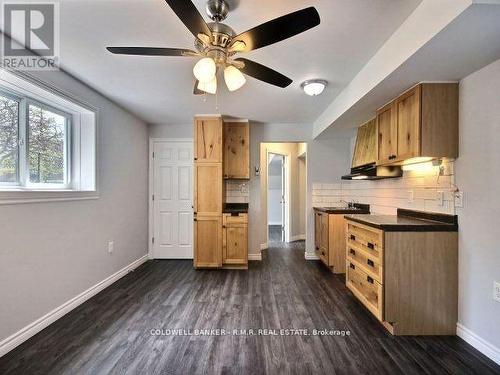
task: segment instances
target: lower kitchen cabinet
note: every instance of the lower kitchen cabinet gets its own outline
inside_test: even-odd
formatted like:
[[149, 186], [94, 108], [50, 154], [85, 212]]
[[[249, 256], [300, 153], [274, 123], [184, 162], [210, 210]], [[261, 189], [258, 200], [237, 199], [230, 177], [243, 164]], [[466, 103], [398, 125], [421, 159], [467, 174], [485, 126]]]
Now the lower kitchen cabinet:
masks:
[[389, 231], [381, 230], [347, 219], [346, 274], [346, 285], [364, 306], [394, 335], [456, 335], [458, 291], [458, 233], [451, 231]]
[[343, 214], [329, 214], [325, 212], [321, 212], [315, 211], [315, 248], [316, 254], [324, 264], [330, 268], [335, 273], [345, 273], [345, 220]]
[[234, 266], [247, 267], [248, 263], [248, 216], [246, 213], [234, 214], [225, 214], [223, 216], [222, 229], [223, 235], [222, 246], [223, 264], [226, 268], [230, 268], [230, 266]]
[[218, 268], [222, 266], [222, 221], [221, 216], [197, 216], [194, 220], [194, 268]]

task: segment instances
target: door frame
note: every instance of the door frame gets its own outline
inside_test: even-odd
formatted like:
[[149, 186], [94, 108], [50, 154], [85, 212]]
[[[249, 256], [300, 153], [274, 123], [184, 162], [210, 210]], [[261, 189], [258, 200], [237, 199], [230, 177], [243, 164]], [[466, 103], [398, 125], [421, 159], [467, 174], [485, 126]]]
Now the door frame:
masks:
[[[148, 152], [149, 156], [148, 186], [149, 184], [148, 193], [148, 258], [153, 260], [153, 244], [152, 240], [154, 232], [154, 212], [153, 208], [154, 178], [154, 159], [153, 155], [154, 149], [155, 144], [159, 143], [170, 142], [189, 142], [193, 143], [193, 138], [153, 138], [149, 137], [149, 148]], [[193, 191], [193, 179], [191, 179], [191, 191]], [[194, 161], [193, 166], [194, 168]]]
[[269, 247], [269, 217], [268, 213], [269, 197], [269, 154], [273, 154], [283, 156], [283, 160], [285, 173], [285, 220], [284, 224], [285, 234], [285, 243], [290, 242], [290, 207], [289, 203], [291, 182], [291, 177], [290, 162], [291, 154], [284, 152], [275, 152], [266, 147], [266, 208], [265, 212], [266, 222], [266, 243]]

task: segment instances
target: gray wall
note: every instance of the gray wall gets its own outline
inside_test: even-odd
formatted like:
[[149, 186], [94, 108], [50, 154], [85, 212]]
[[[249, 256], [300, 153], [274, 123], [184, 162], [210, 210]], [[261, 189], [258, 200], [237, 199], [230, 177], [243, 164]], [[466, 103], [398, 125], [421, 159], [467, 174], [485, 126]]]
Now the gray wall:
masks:
[[472, 74], [461, 81], [460, 86], [460, 156], [456, 163], [456, 183], [465, 195], [465, 208], [458, 208], [459, 224], [459, 323], [500, 349], [500, 304], [492, 299], [494, 281], [500, 282], [500, 248], [498, 244], [498, 227], [500, 223], [500, 200], [498, 196], [500, 178], [498, 174], [500, 159], [500, 111], [499, 98], [500, 76], [500, 60]]
[[[147, 125], [82, 84], [61, 72], [37, 73], [38, 78], [94, 106], [99, 109], [98, 158], [98, 174], [100, 198], [96, 200], [12, 205], [0, 207], [0, 341], [14, 333], [141, 257], [147, 253], [147, 219], [148, 129]], [[107, 253], [107, 241], [115, 241], [114, 254]]]

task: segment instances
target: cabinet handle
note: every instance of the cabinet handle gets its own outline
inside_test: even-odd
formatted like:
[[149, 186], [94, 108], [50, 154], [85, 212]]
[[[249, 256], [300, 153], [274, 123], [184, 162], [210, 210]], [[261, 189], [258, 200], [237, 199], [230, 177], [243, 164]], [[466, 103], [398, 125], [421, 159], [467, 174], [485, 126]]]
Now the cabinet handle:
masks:
[[199, 159], [197, 158], [196, 156], [194, 159], [195, 161]]
[[374, 248], [374, 244], [369, 242], [368, 241], [367, 246], [368, 248], [373, 250]]
[[350, 248], [350, 252], [352, 255], [356, 255], [356, 254], [355, 250], [351, 249]]
[[351, 269], [355, 269], [355, 265], [351, 263], [350, 262], [350, 267]]
[[323, 250], [321, 253], [324, 257], [325, 253]]
[[367, 282], [371, 283], [372, 285], [374, 282], [373, 278], [369, 277], [371, 276], [367, 276]]
[[317, 213], [318, 216], [322, 216], [322, 214], [321, 213]]
[[368, 265], [372, 267], [374, 267], [374, 262], [372, 260], [368, 259], [367, 262]]
[[350, 239], [354, 241], [356, 240], [356, 239], [355, 235], [350, 235]]
[[317, 246], [314, 248], [317, 250], [319, 250], [319, 247]]
[[192, 219], [195, 221], [197, 221], [197, 218]]
[[196, 215], [198, 213], [195, 211], [192, 213]]
[[226, 228], [225, 224], [224, 226], [223, 224], [222, 228]]

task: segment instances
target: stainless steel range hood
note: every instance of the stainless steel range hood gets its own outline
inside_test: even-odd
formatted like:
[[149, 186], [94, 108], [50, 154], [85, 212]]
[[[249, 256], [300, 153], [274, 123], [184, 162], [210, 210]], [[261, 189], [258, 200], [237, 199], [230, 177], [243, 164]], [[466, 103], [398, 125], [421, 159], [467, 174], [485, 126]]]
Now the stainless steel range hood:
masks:
[[347, 175], [342, 176], [342, 180], [377, 180], [391, 178], [395, 178], [402, 177], [403, 173], [401, 166], [376, 166], [376, 163], [372, 163], [357, 167], [351, 169], [351, 173]]

